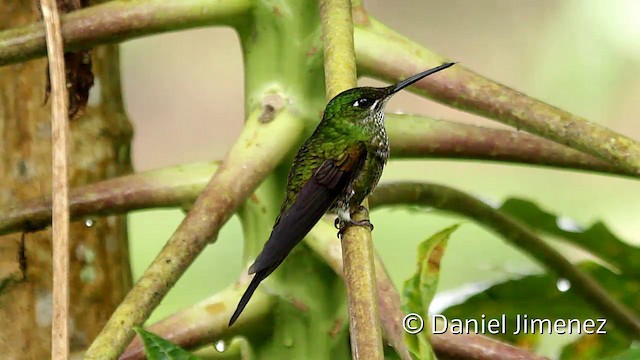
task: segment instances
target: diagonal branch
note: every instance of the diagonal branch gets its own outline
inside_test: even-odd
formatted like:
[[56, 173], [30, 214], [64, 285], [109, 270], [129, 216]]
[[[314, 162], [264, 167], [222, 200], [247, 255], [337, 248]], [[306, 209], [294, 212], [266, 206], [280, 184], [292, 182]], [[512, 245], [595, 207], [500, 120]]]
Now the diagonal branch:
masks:
[[445, 186], [433, 184], [404, 182], [379, 186], [370, 199], [373, 207], [396, 205], [405, 205], [410, 204], [430, 207], [466, 216], [485, 227], [499, 234], [507, 241], [519, 248], [556, 273], [557, 276], [568, 279], [572, 283], [572, 288], [589, 303], [618, 326], [628, 331], [630, 338], [640, 339], [640, 322], [635, 313], [608, 294], [605, 289], [590, 276], [578, 268], [524, 225], [477, 199], [467, 194]]
[[627, 176], [637, 178], [634, 173], [616, 167], [599, 159], [545, 139], [527, 133], [476, 126], [412, 115], [387, 114], [387, 130], [390, 140], [393, 158], [442, 158], [498, 161], [504, 163], [515, 163], [539, 165], [558, 168], [581, 170]]
[[[371, 233], [366, 227], [348, 227], [342, 237], [342, 254], [349, 309], [349, 318], [350, 336], [353, 359], [381, 360], [384, 358], [378, 308], [375, 278], [374, 255]], [[351, 2], [347, 0], [320, 0], [320, 12], [323, 34], [325, 79], [328, 99], [333, 98], [341, 92], [357, 85], [356, 68], [353, 39], [353, 24], [351, 10]], [[366, 199], [363, 204], [365, 211], [358, 211], [351, 216], [355, 220], [363, 220], [368, 218]]]
[[[640, 175], [640, 143], [597, 124], [593, 123], [523, 94], [457, 65], [448, 71], [433, 77], [431, 81], [418, 83], [413, 89], [418, 93], [453, 107], [481, 115], [529, 132], [594, 156], [636, 175]], [[370, 75], [392, 82], [399, 80], [406, 76], [443, 63], [444, 58], [398, 34], [374, 19], [365, 17], [355, 28], [356, 50], [359, 69]]]
[[[239, 139], [178, 228], [158, 255], [113, 314], [108, 322], [87, 352], [85, 359], [115, 359], [124, 349], [134, 335], [132, 327], [142, 325], [164, 296], [210, 241], [214, 241], [220, 228], [230, 217], [235, 210], [251, 193], [268, 173], [272, 171], [298, 141], [303, 129], [303, 123], [280, 105], [286, 102], [282, 99], [273, 99], [276, 95], [270, 94], [265, 106], [252, 112]], [[265, 117], [272, 121], [264, 121]]]

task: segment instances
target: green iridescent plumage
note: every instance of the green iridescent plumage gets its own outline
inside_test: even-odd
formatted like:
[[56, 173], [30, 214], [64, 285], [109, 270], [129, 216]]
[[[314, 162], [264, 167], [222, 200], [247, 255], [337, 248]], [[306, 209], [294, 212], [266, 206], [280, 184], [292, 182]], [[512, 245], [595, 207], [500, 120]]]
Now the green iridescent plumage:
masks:
[[353, 222], [350, 217], [350, 209], [360, 204], [376, 186], [389, 156], [389, 144], [384, 125], [384, 108], [391, 96], [402, 89], [429, 75], [453, 65], [448, 63], [413, 76], [395, 85], [381, 88], [365, 87], [349, 89], [334, 97], [326, 106], [322, 120], [314, 132], [297, 153], [288, 177], [285, 198], [269, 239], [248, 272], [255, 275], [230, 320], [229, 325], [233, 324], [244, 308], [260, 282], [276, 269], [289, 253], [327, 211], [337, 212], [340, 231], [353, 224], [364, 225], [360, 222]]
[[[363, 97], [370, 99], [384, 99], [386, 88], [355, 88], [343, 92], [330, 101], [326, 108], [322, 121], [311, 136], [303, 145], [296, 155], [289, 175], [285, 198], [280, 212], [286, 211], [296, 199], [303, 185], [310, 179], [314, 172], [323, 162], [330, 159], [338, 162], [352, 148], [358, 143], [372, 144], [366, 148], [370, 153], [365, 160], [365, 166], [370, 169], [377, 169], [379, 165], [367, 166], [369, 163], [383, 160], [382, 167], [387, 159], [376, 159], [373, 155], [376, 150], [388, 150], [388, 141], [383, 127], [377, 125], [366, 116], [369, 109], [356, 108], [352, 104]], [[382, 138], [383, 143], [378, 146], [374, 147], [372, 143], [373, 139], [378, 137]], [[364, 185], [357, 188], [364, 189]], [[355, 191], [359, 193], [363, 191]]]

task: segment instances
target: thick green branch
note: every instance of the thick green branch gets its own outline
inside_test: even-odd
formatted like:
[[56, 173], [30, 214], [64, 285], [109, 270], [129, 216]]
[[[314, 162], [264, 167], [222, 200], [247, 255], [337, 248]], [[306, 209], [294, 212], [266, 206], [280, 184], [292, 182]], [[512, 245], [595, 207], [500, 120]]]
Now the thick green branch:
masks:
[[386, 118], [387, 130], [391, 145], [391, 154], [393, 158], [444, 158], [482, 160], [539, 165], [558, 168], [582, 170], [637, 177], [634, 173], [613, 166], [599, 159], [545, 139], [527, 133], [496, 129], [447, 121], [412, 115], [387, 114]]
[[[285, 109], [269, 104], [251, 114], [240, 138], [216, 173], [196, 201], [186, 217], [153, 262], [117, 309], [87, 352], [86, 359], [116, 359], [133, 336], [132, 327], [143, 323], [164, 296], [209, 242], [215, 239], [220, 228], [243, 201], [248, 197], [267, 174], [272, 171], [298, 141], [303, 129], [303, 124]], [[277, 103], [282, 104], [285, 102], [281, 99]], [[266, 117], [271, 121], [265, 122]]]
[[[252, 0], [221, 0], [217, 1], [201, 0], [182, 0], [178, 1], [156, 0], [142, 0], [138, 1], [116, 0], [70, 13], [62, 16], [62, 34], [65, 41], [65, 49], [89, 48], [94, 45], [118, 42], [135, 37], [175, 30], [214, 25], [233, 25], [251, 8]], [[0, 66], [18, 62], [45, 55], [45, 34], [43, 24], [39, 22], [23, 27], [0, 32]]]
[[[485, 116], [597, 157], [631, 173], [640, 175], [640, 143], [601, 126], [539, 101], [475, 73], [458, 64], [454, 67], [412, 87], [413, 91], [453, 107]], [[398, 81], [406, 76], [443, 63], [444, 58], [398, 34], [370, 17], [356, 27], [354, 35], [359, 69], [370, 75], [392, 82]]]
[[640, 339], [640, 322], [635, 314], [624, 305], [614, 299], [591, 277], [578, 268], [524, 225], [477, 199], [460, 191], [440, 185], [420, 183], [397, 183], [379, 186], [371, 197], [371, 202], [374, 207], [394, 205], [404, 205], [411, 204], [421, 206], [426, 206], [463, 215], [470, 218], [485, 227], [499, 234], [506, 240], [531, 256], [561, 277], [568, 279], [572, 283], [572, 288], [589, 303], [618, 326], [628, 331], [631, 338]]
[[[350, 227], [345, 231], [342, 242], [342, 253], [349, 308], [349, 317], [350, 335], [353, 359], [380, 360], [384, 358], [378, 308], [374, 261], [374, 253], [371, 234], [370, 230], [364, 227]], [[356, 65], [353, 40], [353, 24], [351, 10], [351, 2], [347, 0], [320, 0], [320, 11], [323, 33], [325, 80], [328, 100], [342, 92], [357, 85]], [[359, 211], [351, 216], [356, 220], [362, 220], [369, 217], [365, 207], [365, 211]], [[366, 199], [363, 205], [367, 206]]]

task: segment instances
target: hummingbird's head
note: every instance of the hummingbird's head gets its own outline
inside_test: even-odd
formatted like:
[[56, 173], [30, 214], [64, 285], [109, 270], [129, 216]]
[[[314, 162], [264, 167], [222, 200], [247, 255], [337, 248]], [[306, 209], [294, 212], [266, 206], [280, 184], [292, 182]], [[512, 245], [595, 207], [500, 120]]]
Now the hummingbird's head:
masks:
[[334, 97], [329, 103], [325, 111], [325, 117], [331, 117], [338, 114], [342, 117], [346, 117], [355, 121], [364, 121], [381, 119], [384, 112], [385, 105], [392, 96], [401, 90], [430, 75], [454, 65], [456, 63], [446, 63], [439, 66], [414, 75], [396, 84], [386, 87], [359, 87], [350, 89], [343, 92]]

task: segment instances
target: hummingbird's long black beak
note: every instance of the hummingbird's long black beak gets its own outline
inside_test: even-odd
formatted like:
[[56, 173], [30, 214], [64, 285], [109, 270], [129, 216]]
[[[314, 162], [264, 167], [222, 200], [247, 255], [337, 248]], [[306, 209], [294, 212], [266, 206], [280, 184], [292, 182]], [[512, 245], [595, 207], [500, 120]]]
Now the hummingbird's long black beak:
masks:
[[410, 77], [396, 84], [389, 87], [389, 92], [387, 96], [390, 96], [422, 79], [423, 78], [430, 75], [445, 69], [455, 64], [456, 63], [446, 63], [436, 67], [417, 74]]

